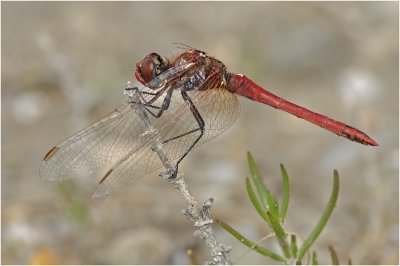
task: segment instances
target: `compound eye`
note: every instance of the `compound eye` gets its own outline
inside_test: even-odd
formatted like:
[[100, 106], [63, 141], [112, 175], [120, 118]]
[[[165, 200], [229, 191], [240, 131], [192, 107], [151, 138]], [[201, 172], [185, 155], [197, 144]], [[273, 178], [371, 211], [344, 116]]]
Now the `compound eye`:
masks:
[[141, 79], [146, 83], [152, 80], [154, 75], [154, 65], [153, 58], [149, 55], [147, 55], [141, 62], [137, 64], [137, 71], [140, 75]]
[[152, 80], [161, 73], [165, 71], [168, 67], [169, 63], [167, 59], [160, 56], [160, 55], [156, 53], [152, 53], [148, 55], [141, 61], [141, 62], [137, 64], [137, 71], [139, 74], [142, 80], [146, 83], [150, 82]]

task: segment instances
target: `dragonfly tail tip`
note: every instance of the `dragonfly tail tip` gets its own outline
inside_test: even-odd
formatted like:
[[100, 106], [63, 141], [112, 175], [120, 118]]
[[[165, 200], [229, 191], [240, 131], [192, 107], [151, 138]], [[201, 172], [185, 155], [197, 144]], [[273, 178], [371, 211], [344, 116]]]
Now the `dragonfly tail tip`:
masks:
[[379, 146], [379, 145], [376, 141], [371, 138], [368, 137], [365, 141], [364, 139], [364, 141], [366, 145], [375, 146]]

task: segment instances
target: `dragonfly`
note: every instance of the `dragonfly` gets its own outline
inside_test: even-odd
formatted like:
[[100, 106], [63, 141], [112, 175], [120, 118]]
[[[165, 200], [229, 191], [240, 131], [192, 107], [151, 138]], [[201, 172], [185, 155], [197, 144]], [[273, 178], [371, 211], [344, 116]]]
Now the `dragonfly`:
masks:
[[[155, 152], [151, 134], [147, 134], [137, 110], [139, 104], [143, 107], [151, 124], [157, 131], [167, 155], [174, 162], [176, 172], [181, 161], [196, 147], [216, 137], [228, 129], [238, 117], [240, 108], [236, 94], [287, 112], [352, 141], [365, 145], [378, 146], [377, 142], [360, 130], [290, 102], [265, 90], [244, 75], [229, 72], [225, 64], [203, 51], [187, 46], [183, 52], [173, 58], [164, 57], [156, 53], [150, 53], [136, 64], [135, 77], [141, 85], [137, 87], [127, 86], [124, 91], [129, 97], [128, 101], [100, 120], [75, 134], [60, 144], [54, 147], [45, 155], [40, 168], [41, 177], [48, 180], [63, 180], [75, 177], [80, 173], [96, 173], [99, 178], [94, 197], [101, 197], [117, 189], [125, 187], [141, 177], [163, 167], [163, 164]], [[131, 99], [132, 89], [140, 94], [139, 101]]]

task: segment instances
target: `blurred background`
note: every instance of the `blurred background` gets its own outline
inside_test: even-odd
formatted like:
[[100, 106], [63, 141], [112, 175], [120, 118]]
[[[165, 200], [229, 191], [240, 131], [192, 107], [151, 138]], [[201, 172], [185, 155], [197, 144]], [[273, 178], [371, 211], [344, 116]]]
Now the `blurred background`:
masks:
[[[244, 74], [266, 89], [300, 105], [356, 127], [365, 132], [379, 143], [380, 147], [367, 147], [336, 136], [309, 123], [278, 110], [240, 97], [241, 113], [237, 122], [224, 134], [190, 153], [181, 166], [194, 196], [200, 202], [212, 196], [215, 200], [211, 216], [222, 219], [254, 241], [258, 240], [271, 233], [248, 201], [244, 180], [249, 175], [245, 153], [251, 150], [272, 193], [280, 197], [282, 191], [279, 162], [285, 165], [289, 173], [291, 192], [286, 228], [305, 238], [319, 219], [331, 191], [333, 169], [338, 169], [341, 177], [341, 189], [337, 206], [327, 226], [313, 247], [321, 263], [330, 263], [328, 245], [334, 246], [343, 264], [350, 258], [357, 264], [398, 264], [399, 196], [398, 170], [399, 124], [398, 3], [394, 2], [220, 2], [213, 3], [187, 2], [92, 2], [2, 2], [2, 78], [1, 82], [2, 126], [2, 198], [2, 264], [190, 264], [184, 252], [191, 247], [200, 263], [210, 259], [205, 243], [193, 236], [194, 226], [180, 212], [185, 206], [177, 192], [155, 172], [126, 188], [100, 199], [90, 198], [96, 184], [95, 180], [76, 179], [69, 182], [53, 183], [42, 180], [38, 174], [41, 161], [49, 149], [82, 128], [103, 117], [128, 99], [122, 93], [126, 81], [132, 80], [135, 63], [152, 51], [168, 56], [181, 52], [173, 43], [180, 42], [203, 50], [223, 61], [231, 71]], [[233, 247], [231, 260], [240, 264], [268, 264], [274, 262], [251, 251], [238, 261], [247, 249], [215, 225], [218, 240]], [[270, 239], [261, 243], [273, 249], [277, 248]]]

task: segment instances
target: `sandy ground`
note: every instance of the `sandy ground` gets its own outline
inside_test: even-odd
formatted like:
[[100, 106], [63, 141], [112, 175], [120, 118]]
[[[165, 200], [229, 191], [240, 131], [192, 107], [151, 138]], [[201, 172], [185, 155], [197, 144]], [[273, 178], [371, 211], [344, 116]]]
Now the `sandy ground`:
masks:
[[[200, 202], [211, 196], [216, 200], [211, 216], [221, 218], [255, 241], [271, 233], [252, 207], [246, 195], [244, 178], [249, 175], [246, 162], [246, 150], [252, 152], [272, 192], [280, 198], [282, 188], [279, 173], [279, 163], [284, 163], [289, 173], [292, 190], [286, 229], [306, 238], [321, 214], [331, 189], [333, 169], [338, 169], [341, 177], [341, 189], [337, 206], [327, 227], [313, 247], [317, 251], [321, 263], [330, 263], [327, 245], [333, 245], [343, 263], [350, 257], [356, 264], [398, 264], [399, 187], [398, 180], [399, 114], [398, 65], [398, 2], [325, 2], [296, 3], [284, 2], [156, 3], [132, 2], [54, 3], [2, 2], [2, 78], [1, 82], [2, 126], [1, 159], [2, 209], [2, 264], [56, 263], [72, 264], [189, 264], [184, 250], [192, 248], [201, 263], [210, 259], [204, 243], [193, 236], [193, 226], [181, 213], [184, 204], [174, 189], [154, 173], [104, 199], [90, 199], [97, 180], [81, 178], [57, 184], [41, 180], [38, 173], [42, 158], [50, 148], [80, 129], [106, 115], [127, 99], [121, 92], [125, 82], [132, 79], [135, 62], [150, 52], [168, 55], [180, 52], [173, 43], [181, 42], [206, 51], [223, 61], [231, 71], [245, 74], [265, 88], [298, 104], [345, 122], [366, 132], [380, 143], [379, 147], [366, 147], [338, 137], [311, 124], [269, 107], [241, 98], [241, 113], [237, 122], [224, 134], [192, 152], [181, 165], [194, 195]], [[237, 260], [247, 249], [216, 226], [217, 238], [233, 247], [232, 259], [239, 264], [271, 264], [271, 260], [252, 252]], [[277, 248], [273, 241], [268, 240], [262, 243], [269, 248]]]

